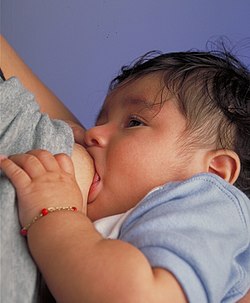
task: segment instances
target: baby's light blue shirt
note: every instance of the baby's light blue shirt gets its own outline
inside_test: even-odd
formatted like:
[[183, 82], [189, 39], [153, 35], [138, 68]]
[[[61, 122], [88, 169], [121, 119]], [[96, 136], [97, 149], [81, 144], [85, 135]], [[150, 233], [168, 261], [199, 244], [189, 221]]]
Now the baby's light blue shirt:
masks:
[[130, 214], [126, 219], [121, 228], [119, 239], [126, 241], [137, 247], [147, 258], [152, 267], [160, 267], [172, 272], [182, 286], [190, 303], [217, 303], [221, 302], [226, 303], [235, 302], [245, 294], [250, 287], [250, 201], [246, 195], [214, 174], [199, 174], [183, 182], [168, 183], [149, 193]]

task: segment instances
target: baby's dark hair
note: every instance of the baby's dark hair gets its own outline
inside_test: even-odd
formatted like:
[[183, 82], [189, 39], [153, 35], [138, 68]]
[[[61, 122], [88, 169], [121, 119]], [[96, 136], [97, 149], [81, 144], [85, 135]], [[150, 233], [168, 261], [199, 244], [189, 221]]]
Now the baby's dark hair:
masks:
[[234, 56], [229, 52], [224, 47], [222, 51], [198, 51], [176, 52], [163, 54], [155, 51], [148, 53], [135, 62], [132, 66], [126, 66], [122, 67], [120, 74], [112, 80], [109, 89], [111, 91], [124, 83], [137, 79], [151, 73], [158, 72], [162, 72], [165, 86], [170, 94], [175, 97], [180, 110], [187, 120], [187, 131], [190, 135], [191, 141], [189, 146], [208, 146], [212, 144], [216, 144], [216, 148], [230, 149], [237, 153], [241, 162], [241, 169], [240, 174], [235, 184], [237, 187], [250, 197], [250, 71]]

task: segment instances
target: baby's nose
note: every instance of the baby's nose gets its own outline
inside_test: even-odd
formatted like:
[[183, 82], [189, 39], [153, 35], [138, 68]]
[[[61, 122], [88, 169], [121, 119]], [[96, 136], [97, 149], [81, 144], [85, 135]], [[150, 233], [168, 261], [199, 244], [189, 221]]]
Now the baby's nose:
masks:
[[87, 130], [85, 133], [84, 138], [84, 143], [85, 147], [97, 146], [98, 147], [104, 147], [107, 145], [108, 139], [108, 133], [105, 129], [105, 126], [101, 125], [102, 126], [96, 126]]

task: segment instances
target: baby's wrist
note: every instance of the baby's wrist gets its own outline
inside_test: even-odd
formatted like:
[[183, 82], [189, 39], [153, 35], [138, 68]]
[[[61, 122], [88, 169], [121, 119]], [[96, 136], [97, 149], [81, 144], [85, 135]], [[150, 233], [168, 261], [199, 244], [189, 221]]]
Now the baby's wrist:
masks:
[[34, 224], [41, 219], [46, 216], [55, 212], [66, 211], [68, 211], [77, 212], [78, 210], [76, 206], [59, 206], [55, 207], [52, 207], [44, 208], [35, 216], [25, 225], [21, 228], [20, 232], [22, 236], [27, 236], [28, 231], [32, 226]]
[[[65, 201], [61, 197], [56, 199], [55, 195], [55, 199], [51, 198], [45, 199], [40, 199], [42, 200], [36, 203], [33, 203], [33, 208], [31, 204], [32, 203], [23, 203], [25, 202], [21, 200], [20, 199], [18, 204], [19, 210], [19, 220], [22, 228], [24, 227], [28, 227], [28, 230], [30, 225], [32, 225], [45, 215], [46, 215], [46, 211], [47, 209], [47, 214], [55, 213], [56, 211], [61, 210], [66, 210], [72, 207], [76, 208], [78, 213], [79, 212], [83, 212], [83, 208], [84, 204], [81, 196], [80, 199], [74, 198], [73, 199], [69, 201]], [[29, 207], [26, 206], [29, 205]]]

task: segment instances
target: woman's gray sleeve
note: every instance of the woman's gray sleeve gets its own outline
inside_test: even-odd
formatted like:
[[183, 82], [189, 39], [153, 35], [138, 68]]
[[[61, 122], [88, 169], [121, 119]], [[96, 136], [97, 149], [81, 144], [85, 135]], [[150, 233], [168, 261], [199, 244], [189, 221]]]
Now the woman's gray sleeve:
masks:
[[[12, 78], [8, 80], [0, 83], [0, 153], [7, 155], [26, 152], [32, 149], [45, 149], [54, 154], [59, 153], [64, 153], [71, 154], [74, 140], [72, 131], [68, 125], [62, 121], [56, 120], [52, 120], [45, 114], [40, 113], [38, 104], [35, 101], [35, 97], [22, 86], [18, 79]], [[7, 178], [0, 172], [0, 259], [1, 263], [0, 268], [0, 302], [10, 303], [19, 302], [33, 303], [38, 302], [37, 295], [37, 270], [28, 251], [25, 239], [21, 237], [19, 233], [20, 227], [17, 214], [15, 190]]]

